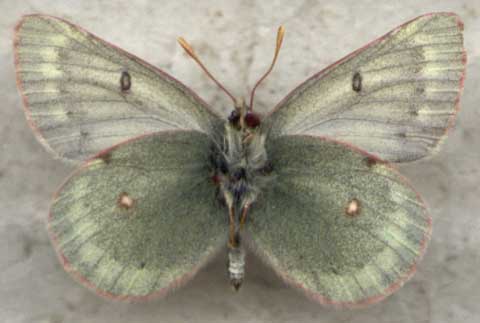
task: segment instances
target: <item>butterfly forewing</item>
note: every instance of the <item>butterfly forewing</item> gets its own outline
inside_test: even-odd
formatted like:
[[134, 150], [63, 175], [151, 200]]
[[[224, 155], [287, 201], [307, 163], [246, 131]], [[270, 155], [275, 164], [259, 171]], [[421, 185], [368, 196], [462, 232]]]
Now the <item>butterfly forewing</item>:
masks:
[[430, 235], [431, 223], [422, 201], [400, 175], [385, 163], [361, 151], [333, 141], [315, 137], [299, 136], [283, 136], [270, 141], [267, 147], [272, 163], [275, 179], [260, 196], [258, 201], [251, 210], [247, 227], [255, 248], [289, 283], [299, 287], [318, 302], [342, 306], [354, 306], [378, 301], [398, 288], [414, 273], [415, 265], [423, 253]]
[[171, 77], [134, 56], [61, 19], [42, 15], [31, 15], [23, 18], [16, 27], [15, 46], [16, 65], [18, 86], [23, 96], [27, 117], [42, 143], [59, 156], [73, 160], [82, 160], [124, 140], [147, 133], [171, 129], [182, 129], [195, 130], [210, 133], [219, 119], [209, 110], [205, 104], [182, 84]]
[[225, 215], [215, 203], [215, 188], [210, 182], [208, 154], [210, 141], [206, 135], [199, 132], [173, 131], [145, 136], [120, 145], [104, 152], [91, 160], [71, 177], [62, 187], [53, 202], [49, 223], [51, 233], [61, 260], [67, 270], [85, 284], [105, 296], [116, 298], [140, 298], [153, 294], [164, 294], [190, 277], [208, 257], [226, 243], [226, 232], [227, 224]]
[[272, 136], [295, 134], [304, 134], [326, 136], [350, 143], [386, 160], [398, 162], [412, 161], [429, 155], [444, 135], [448, 127], [452, 125], [463, 85], [466, 56], [463, 46], [463, 26], [457, 15], [447, 13], [437, 13], [419, 17], [401, 26], [315, 75], [297, 88], [281, 103], [267, 119]]

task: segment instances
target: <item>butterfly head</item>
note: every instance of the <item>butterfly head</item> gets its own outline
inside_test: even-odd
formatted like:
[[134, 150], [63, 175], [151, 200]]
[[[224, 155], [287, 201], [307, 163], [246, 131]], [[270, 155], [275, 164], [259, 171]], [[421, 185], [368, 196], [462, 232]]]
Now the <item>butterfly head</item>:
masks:
[[255, 129], [260, 126], [261, 122], [260, 116], [256, 113], [252, 111], [245, 105], [245, 101], [242, 99], [237, 99], [235, 102], [235, 106], [233, 111], [231, 113], [228, 118], [229, 124], [239, 130], [241, 129], [245, 131], [249, 131]]

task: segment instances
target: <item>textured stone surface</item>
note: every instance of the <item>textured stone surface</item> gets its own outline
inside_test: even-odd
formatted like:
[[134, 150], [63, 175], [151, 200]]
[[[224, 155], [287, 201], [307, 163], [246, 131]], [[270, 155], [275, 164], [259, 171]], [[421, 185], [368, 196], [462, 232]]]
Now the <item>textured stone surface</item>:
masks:
[[[0, 109], [0, 317], [2, 322], [90, 322], [377, 322], [454, 322], [471, 323], [480, 321], [480, 216], [480, 187], [480, 114], [478, 106], [480, 99], [480, 3], [475, 0], [443, 1], [439, 0], [371, 1], [233, 1], [48, 1], [0, 1], [0, 36], [0, 87], [2, 102]], [[468, 54], [467, 78], [458, 121], [439, 153], [428, 160], [401, 167], [429, 204], [434, 221], [433, 237], [426, 256], [414, 278], [395, 294], [383, 302], [362, 310], [340, 311], [322, 307], [308, 300], [300, 293], [288, 287], [257, 259], [248, 256], [246, 283], [239, 293], [233, 293], [227, 283], [224, 254], [220, 255], [183, 288], [166, 298], [138, 304], [117, 303], [101, 299], [73, 281], [61, 268], [50, 244], [45, 227], [50, 197], [72, 168], [52, 159], [36, 141], [25, 120], [15, 85], [12, 51], [13, 25], [22, 14], [41, 12], [63, 17], [164, 69], [191, 87], [216, 109], [227, 112], [231, 103], [199, 70], [176, 43], [176, 36], [184, 35], [216, 76], [236, 95], [246, 95], [271, 59], [276, 29], [282, 23], [288, 31], [276, 69], [257, 93], [257, 109], [267, 111], [300, 82], [313, 73], [409, 19], [430, 11], [455, 11], [465, 22], [465, 42]]]

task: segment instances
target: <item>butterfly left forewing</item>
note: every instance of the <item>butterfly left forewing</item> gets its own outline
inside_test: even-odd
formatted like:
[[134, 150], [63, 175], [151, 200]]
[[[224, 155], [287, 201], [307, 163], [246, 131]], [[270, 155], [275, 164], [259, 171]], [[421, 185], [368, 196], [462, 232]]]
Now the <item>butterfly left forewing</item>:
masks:
[[463, 86], [466, 58], [463, 42], [463, 25], [458, 16], [451, 13], [435, 13], [421, 16], [403, 25], [344, 58], [315, 75], [289, 94], [265, 120], [269, 127], [271, 136], [302, 134], [326, 136], [353, 144], [388, 161], [401, 162], [413, 161], [430, 155], [440, 143], [448, 128], [452, 126]]
[[413, 273], [430, 237], [431, 221], [420, 198], [404, 179], [384, 162], [364, 152], [337, 142], [316, 137], [300, 136], [284, 136], [271, 140], [267, 147], [272, 162], [274, 181], [269, 184], [251, 209], [246, 227], [254, 247], [286, 281], [300, 288], [318, 302], [340, 306], [358, 306], [379, 301], [400, 287]]

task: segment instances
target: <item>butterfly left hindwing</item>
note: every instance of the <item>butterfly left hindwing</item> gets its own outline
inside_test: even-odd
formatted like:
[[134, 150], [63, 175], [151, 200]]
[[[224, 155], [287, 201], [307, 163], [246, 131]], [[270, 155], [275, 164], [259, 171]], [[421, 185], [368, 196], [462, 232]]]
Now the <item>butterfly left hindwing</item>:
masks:
[[205, 134], [194, 131], [173, 131], [144, 136], [117, 146], [98, 155], [77, 171], [62, 187], [53, 201], [49, 222], [50, 231], [60, 259], [68, 272], [72, 273], [78, 280], [102, 295], [118, 299], [139, 299], [154, 294], [163, 294], [187, 280], [217, 250], [225, 245], [227, 224], [224, 212], [214, 202], [215, 188], [208, 179], [210, 174], [208, 154], [211, 142]]

